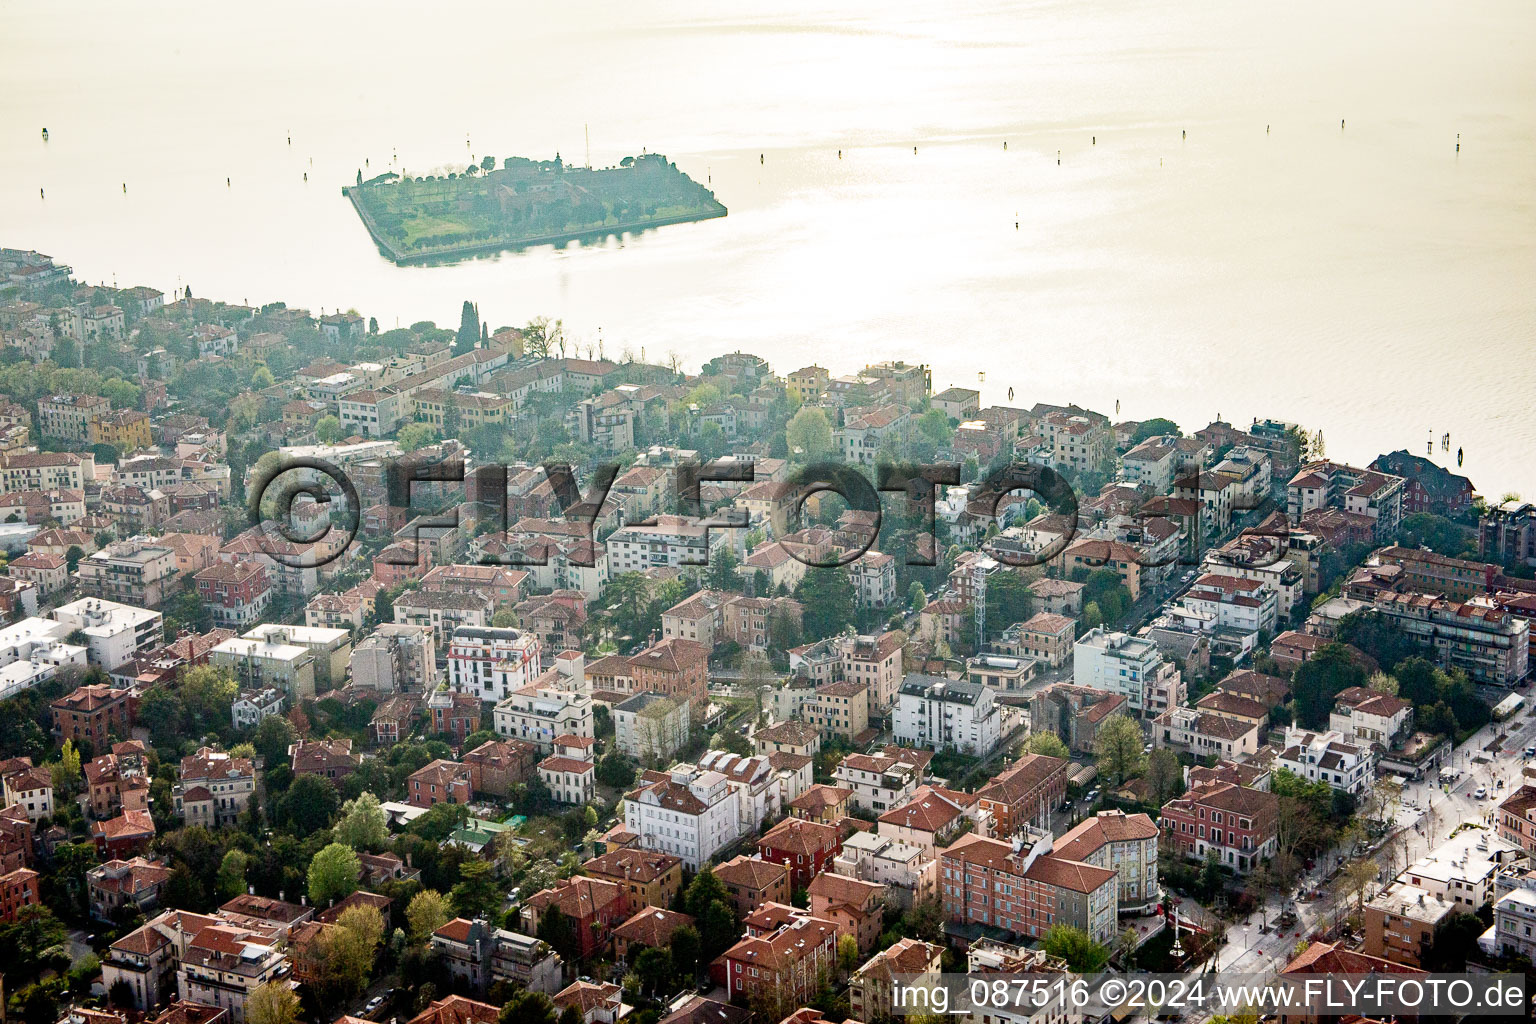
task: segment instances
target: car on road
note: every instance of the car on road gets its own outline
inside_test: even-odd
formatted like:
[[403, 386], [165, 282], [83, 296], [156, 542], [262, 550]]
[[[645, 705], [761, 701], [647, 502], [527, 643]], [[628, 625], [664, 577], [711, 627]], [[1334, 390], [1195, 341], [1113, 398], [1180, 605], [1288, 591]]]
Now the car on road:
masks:
[[377, 1011], [384, 1004], [385, 998], [382, 995], [376, 996], [369, 1000], [364, 1009], [364, 1014], [369, 1015]]
[[1479, 800], [1484, 799], [1487, 795], [1487, 789], [1485, 785], [1479, 785], [1474, 792], [1473, 797]]
[[1536, 757], [1536, 746], [1526, 746], [1523, 753], [1526, 758], [1531, 758]]

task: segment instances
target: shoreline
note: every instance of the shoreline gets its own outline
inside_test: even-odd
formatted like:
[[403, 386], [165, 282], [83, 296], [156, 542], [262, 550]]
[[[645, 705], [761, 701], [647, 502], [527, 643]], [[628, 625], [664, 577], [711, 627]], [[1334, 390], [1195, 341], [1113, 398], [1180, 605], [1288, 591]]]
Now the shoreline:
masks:
[[492, 240], [421, 252], [403, 252], [381, 234], [371, 216], [353, 194], [357, 186], [344, 186], [341, 191], [348, 199], [373, 240], [385, 257], [398, 266], [409, 266], [482, 253], [524, 249], [610, 235], [681, 223], [699, 222], [728, 216], [728, 209], [716, 201], [717, 210], [696, 214], [686, 214], [635, 222], [628, 222], [511, 241]]

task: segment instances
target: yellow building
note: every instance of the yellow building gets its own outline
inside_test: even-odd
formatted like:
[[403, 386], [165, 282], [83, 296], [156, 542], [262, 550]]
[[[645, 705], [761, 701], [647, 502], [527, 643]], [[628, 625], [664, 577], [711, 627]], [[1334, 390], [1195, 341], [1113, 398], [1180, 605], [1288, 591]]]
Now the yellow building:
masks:
[[153, 443], [149, 415], [136, 410], [125, 409], [113, 411], [90, 424], [92, 436], [90, 443], [111, 445], [123, 451], [152, 447]]
[[487, 425], [505, 423], [514, 410], [514, 403], [510, 397], [480, 392], [464, 393], [443, 391], [436, 389], [423, 389], [411, 395], [417, 420], [442, 429], [449, 407], [456, 407], [458, 416], [458, 429], [465, 430]]
[[789, 395], [802, 404], [816, 399], [826, 390], [830, 377], [828, 370], [815, 364], [790, 373], [786, 380], [786, 390]]

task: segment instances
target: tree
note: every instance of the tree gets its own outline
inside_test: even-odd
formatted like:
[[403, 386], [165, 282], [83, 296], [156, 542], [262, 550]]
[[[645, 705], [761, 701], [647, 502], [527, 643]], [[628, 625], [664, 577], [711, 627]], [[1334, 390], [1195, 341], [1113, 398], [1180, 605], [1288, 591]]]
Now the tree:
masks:
[[309, 897], [316, 907], [324, 908], [356, 891], [360, 867], [359, 859], [353, 849], [339, 842], [333, 842], [316, 853], [309, 865], [307, 880]]
[[226, 900], [237, 897], [246, 892], [246, 873], [250, 865], [250, 856], [238, 849], [230, 849], [225, 854], [221, 862], [217, 876], [216, 883], [220, 900]]
[[522, 848], [521, 842], [513, 830], [508, 829], [495, 834], [492, 840], [492, 852], [495, 863], [504, 875], [511, 876], [521, 872], [527, 862], [527, 857]]
[[916, 419], [917, 430], [923, 435], [936, 447], [947, 445], [953, 436], [954, 430], [946, 413], [942, 409], [930, 408]]
[[673, 975], [674, 969], [670, 949], [663, 947], [648, 947], [641, 950], [634, 962], [634, 969], [642, 984], [642, 991], [649, 993], [653, 997], [661, 997], [662, 988]]
[[988, 579], [987, 589], [986, 630], [989, 637], [995, 635], [1012, 624], [1022, 622], [1030, 617], [1032, 598], [1028, 580], [1017, 570], [1005, 569], [994, 574]]
[[434, 443], [440, 438], [435, 428], [427, 424], [414, 422], [403, 425], [397, 433], [397, 440], [403, 450], [409, 452], [415, 451]]
[[854, 623], [856, 595], [845, 567], [810, 567], [796, 588], [795, 595], [804, 608], [802, 626], [805, 636], [812, 641], [824, 639], [837, 633]]
[[635, 771], [633, 765], [615, 749], [611, 749], [597, 764], [595, 771], [596, 780], [599, 784], [617, 789], [622, 789], [632, 784], [635, 778]]
[[1338, 692], [1350, 687], [1365, 685], [1366, 672], [1355, 660], [1350, 650], [1341, 643], [1329, 643], [1320, 648], [1315, 655], [1297, 669], [1293, 683], [1294, 705], [1297, 724], [1306, 729], [1325, 729]]
[[577, 929], [577, 924], [566, 914], [554, 906], [549, 906], [540, 919], [536, 932], [536, 937], [544, 941], [567, 961], [576, 962], [581, 958], [581, 944]]
[[411, 939], [418, 942], [426, 940], [435, 930], [448, 922], [452, 917], [448, 899], [440, 893], [431, 889], [424, 889], [414, 895], [407, 905], [405, 913]]
[[340, 421], [335, 415], [325, 415], [316, 421], [315, 431], [317, 440], [322, 444], [335, 444], [343, 435]]
[[1399, 684], [1395, 678], [1383, 672], [1378, 671], [1371, 675], [1368, 685], [1371, 690], [1392, 696], [1398, 696]]
[[370, 852], [382, 849], [388, 840], [387, 823], [379, 801], [371, 792], [364, 791], [356, 798], [345, 802], [341, 809], [341, 817], [334, 828], [335, 838], [355, 850]]
[[684, 908], [695, 920], [702, 942], [701, 962], [710, 962], [736, 940], [738, 931], [733, 902], [727, 891], [707, 866], [695, 876], [684, 895]]
[[546, 994], [519, 988], [503, 1005], [499, 1017], [499, 1024], [559, 1024], [553, 1003]]
[[466, 299], [461, 306], [461, 322], [455, 338], [454, 355], [462, 355], [474, 350], [481, 334], [478, 315], [474, 304]]
[[246, 1001], [245, 1013], [247, 1024], [293, 1024], [299, 1014], [299, 999], [285, 979], [263, 983], [254, 990]]
[[1134, 446], [1151, 437], [1168, 436], [1181, 437], [1181, 430], [1174, 421], [1159, 416], [1140, 422], [1132, 434], [1130, 443]]
[[373, 965], [383, 936], [384, 926], [382, 915], [376, 907], [368, 905], [359, 905], [346, 908], [337, 920], [339, 934], [334, 944], [351, 972], [355, 974], [357, 981], [354, 991], [362, 988]]
[[1207, 900], [1212, 899], [1223, 890], [1223, 878], [1220, 860], [1213, 849], [1207, 856], [1202, 866], [1199, 877], [1199, 886]]
[[727, 751], [745, 757], [751, 756], [753, 752], [752, 743], [738, 731], [731, 729], [722, 729], [713, 734], [710, 739], [710, 749]]
[[696, 977], [701, 964], [702, 942], [700, 934], [696, 927], [691, 924], [685, 924], [674, 930], [671, 939], [671, 950], [673, 963], [678, 972], [690, 982]]
[[339, 804], [339, 796], [333, 781], [311, 773], [302, 773], [295, 777], [278, 804], [278, 823], [286, 826], [298, 838], [302, 839], [316, 831], [329, 826]]
[[78, 545], [71, 545], [67, 550], [65, 554], [67, 571], [71, 576], [77, 571], [79, 563], [84, 557], [85, 553]]
[[[704, 573], [704, 586], [709, 589], [731, 592], [740, 592], [743, 588], [743, 579], [737, 571], [739, 562], [729, 545], [722, 545], [720, 549], [710, 555], [709, 564]], [[759, 594], [758, 597], [768, 596]]]
[[82, 778], [81, 756], [75, 746], [72, 739], [66, 739], [61, 748], [59, 761], [52, 766], [51, 772], [54, 788], [60, 791], [60, 795], [67, 797], [77, 792]]
[[1367, 890], [1377, 879], [1381, 867], [1375, 861], [1365, 858], [1355, 858], [1347, 863], [1343, 872], [1343, 891], [1356, 899], [1356, 913], [1363, 914], [1364, 906]]
[[1030, 754], [1040, 754], [1065, 759], [1070, 758], [1070, 753], [1065, 743], [1053, 733], [1047, 732], [1036, 732], [1027, 737], [1023, 745], [1023, 752]]
[[266, 769], [270, 771], [276, 765], [288, 763], [288, 750], [297, 738], [292, 726], [286, 718], [281, 715], [272, 715], [262, 719], [258, 725], [252, 738], [252, 744], [259, 755], [263, 758]]
[[564, 351], [565, 343], [562, 321], [541, 316], [531, 319], [522, 332], [526, 354], [539, 358], [549, 358], [552, 353]]
[[1427, 972], [1460, 972], [1465, 970], [1468, 953], [1477, 951], [1477, 939], [1487, 928], [1487, 924], [1474, 914], [1466, 911], [1457, 911], [1441, 919], [1430, 936], [1423, 944], [1419, 965]]
[[845, 934], [838, 939], [837, 948], [837, 955], [839, 967], [845, 975], [850, 974], [857, 968], [859, 961], [859, 951], [857, 938], [850, 934]]
[[[769, 643], [771, 651], [784, 652], [801, 645], [803, 639], [801, 622], [789, 606], [781, 603], [770, 612], [769, 621]], [[767, 588], [767, 575], [759, 569], [754, 575], [754, 592], [765, 596]]]
[[181, 670], [179, 695], [193, 728], [200, 733], [218, 728], [229, 721], [230, 706], [238, 694], [238, 684], [231, 670], [210, 665], [201, 665]]
[[1095, 749], [1100, 769], [1117, 784], [1142, 772], [1145, 762], [1143, 747], [1144, 741], [1140, 728], [1128, 717], [1120, 712], [1110, 716], [1100, 725], [1096, 736]]
[[1148, 756], [1147, 779], [1151, 787], [1154, 800], [1160, 806], [1183, 792], [1183, 771], [1177, 755], [1167, 748], [1157, 748]]
[[792, 458], [797, 462], [808, 465], [822, 462], [833, 453], [833, 439], [831, 425], [825, 412], [818, 407], [804, 406], [791, 418], [786, 426], [786, 438]]
[[915, 613], [920, 612], [927, 603], [927, 598], [922, 583], [913, 580], [908, 589], [908, 608]]
[[460, 864], [460, 880], [450, 892], [454, 910], [459, 916], [472, 919], [487, 916], [497, 908], [500, 896], [489, 862], [476, 859]]
[[1096, 973], [1108, 962], [1109, 950], [1103, 945], [1096, 942], [1083, 930], [1064, 924], [1056, 924], [1051, 927], [1040, 940], [1040, 948], [1050, 955], [1058, 957], [1066, 961], [1070, 970], [1080, 974]]

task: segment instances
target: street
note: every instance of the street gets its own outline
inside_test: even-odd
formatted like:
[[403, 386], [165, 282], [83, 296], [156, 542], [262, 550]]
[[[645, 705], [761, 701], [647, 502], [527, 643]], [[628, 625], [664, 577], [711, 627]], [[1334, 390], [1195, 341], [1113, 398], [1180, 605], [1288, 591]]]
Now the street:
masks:
[[[1491, 823], [1498, 803], [1520, 786], [1527, 761], [1522, 749], [1536, 743], [1536, 719], [1526, 707], [1504, 723], [1489, 723], [1452, 751], [1449, 767], [1461, 774], [1443, 791], [1436, 770], [1404, 787], [1396, 821], [1404, 841], [1400, 857], [1388, 848], [1380, 851], [1385, 885], [1408, 865], [1448, 838], [1453, 830], [1465, 822]], [[1289, 960], [1296, 944], [1343, 912], [1336, 893], [1308, 903], [1293, 900], [1294, 890], [1271, 897], [1260, 911], [1229, 926], [1213, 967], [1229, 981], [1242, 974], [1274, 975]], [[1313, 870], [1305, 873], [1296, 888], [1307, 890], [1321, 889], [1345, 859], [1335, 849], [1319, 857]], [[1276, 918], [1287, 907], [1298, 916], [1295, 925], [1279, 927]], [[1485, 787], [1487, 795], [1481, 800], [1474, 796], [1479, 786]], [[1377, 885], [1367, 891], [1367, 900], [1383, 886]], [[1495, 750], [1485, 750], [1504, 733]], [[1202, 1020], [1206, 1015], [1192, 1014], [1190, 1020]]]

